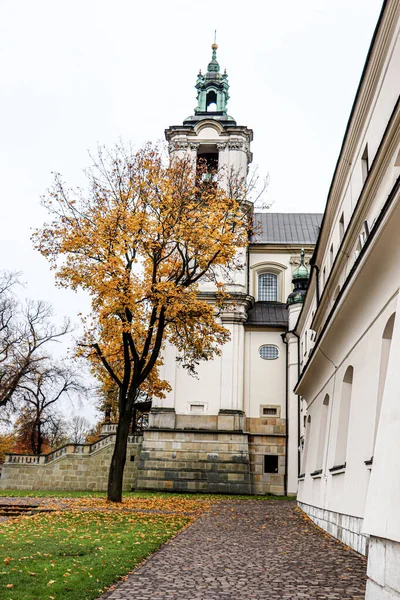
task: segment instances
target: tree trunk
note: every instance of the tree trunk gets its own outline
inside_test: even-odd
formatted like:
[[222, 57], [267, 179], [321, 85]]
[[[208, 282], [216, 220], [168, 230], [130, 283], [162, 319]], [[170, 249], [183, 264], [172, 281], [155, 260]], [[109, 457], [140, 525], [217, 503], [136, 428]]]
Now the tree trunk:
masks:
[[43, 442], [42, 430], [40, 417], [38, 421], [37, 432], [37, 453], [38, 455], [41, 454], [42, 450]]
[[127, 447], [127, 443], [132, 415], [132, 406], [130, 406], [130, 410], [125, 410], [123, 414], [120, 414], [116, 435], [115, 445], [110, 467], [108, 485], [108, 500], [114, 502], [122, 502], [122, 492], [123, 476], [126, 459]]

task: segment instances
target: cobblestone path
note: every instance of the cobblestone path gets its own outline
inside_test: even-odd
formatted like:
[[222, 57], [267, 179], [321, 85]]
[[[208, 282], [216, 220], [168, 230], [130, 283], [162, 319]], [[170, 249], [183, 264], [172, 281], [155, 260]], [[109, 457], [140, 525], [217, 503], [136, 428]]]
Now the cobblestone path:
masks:
[[211, 511], [198, 519], [195, 523], [156, 553], [129, 575], [128, 579], [111, 592], [102, 596], [103, 600], [231, 600], [286, 600], [303, 598], [309, 600], [360, 600], [364, 598], [365, 586], [366, 560], [322, 532], [306, 519], [293, 501], [227, 501], [212, 507]]

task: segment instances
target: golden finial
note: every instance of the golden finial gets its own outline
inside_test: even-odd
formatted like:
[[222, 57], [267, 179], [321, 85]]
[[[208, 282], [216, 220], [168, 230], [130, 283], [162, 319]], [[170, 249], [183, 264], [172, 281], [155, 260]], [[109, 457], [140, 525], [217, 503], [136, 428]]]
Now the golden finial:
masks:
[[216, 31], [215, 29], [214, 36], [214, 43], [212, 44], [212, 48], [213, 50], [217, 50], [218, 48], [218, 46], [216, 42]]

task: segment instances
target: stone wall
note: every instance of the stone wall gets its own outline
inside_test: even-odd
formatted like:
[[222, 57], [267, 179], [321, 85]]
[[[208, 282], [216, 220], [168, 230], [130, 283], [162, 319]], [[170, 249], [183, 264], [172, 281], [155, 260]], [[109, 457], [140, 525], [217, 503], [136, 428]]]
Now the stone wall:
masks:
[[[286, 459], [285, 454], [286, 436], [285, 438], [286, 424], [286, 420], [269, 416], [268, 418], [246, 418], [246, 427], [249, 432], [248, 437], [252, 494], [263, 495], [267, 494], [278, 495], [284, 495], [284, 479]], [[278, 455], [278, 473], [264, 473], [264, 455]]]
[[248, 443], [247, 435], [239, 432], [220, 432], [200, 431], [156, 430], [152, 429], [144, 432], [143, 444], [140, 456], [137, 484], [137, 489], [149, 489], [153, 490], [240, 494], [251, 494], [249, 462]]
[[302, 502], [298, 502], [298, 506], [307, 514], [314, 523], [326, 531], [331, 535], [336, 538], [362, 555], [367, 555], [368, 551], [368, 544], [369, 540], [368, 536], [362, 534], [363, 519], [358, 517], [343, 514], [309, 505]]
[[[49, 462], [43, 462], [47, 457], [27, 457], [15, 455], [9, 458], [16, 458], [15, 462], [5, 462], [2, 469], [0, 484], [0, 489], [31, 490], [55, 490], [106, 491], [110, 464], [114, 446], [114, 436], [110, 436], [97, 444], [92, 452], [74, 451], [77, 447], [71, 445], [57, 451]], [[140, 447], [140, 443], [132, 443], [127, 445], [127, 460], [124, 474], [123, 491], [130, 491], [136, 484], [138, 458]], [[88, 445], [80, 448], [87, 449]]]
[[[176, 414], [173, 408], [153, 408], [150, 414], [150, 429], [145, 432], [139, 466], [137, 485], [139, 489], [206, 492], [211, 493], [252, 494], [269, 494], [284, 495], [284, 487], [286, 430], [286, 420], [275, 417], [261, 418], [246, 418], [242, 411], [221, 410], [218, 415]], [[264, 473], [264, 455], [278, 455], [278, 471], [274, 473]]]
[[366, 600], [398, 600], [400, 596], [400, 543], [377, 537], [371, 536], [369, 546], [368, 559]]
[[[173, 409], [157, 409], [151, 412], [151, 428], [144, 433], [143, 443], [132, 436], [129, 443], [124, 478], [124, 490], [139, 489], [238, 494], [273, 494], [280, 495], [284, 493], [285, 449], [285, 420], [276, 418], [257, 418], [247, 419], [241, 411], [222, 411], [217, 415], [177, 415]], [[46, 456], [11, 455], [4, 465], [0, 483], [0, 489], [86, 490], [103, 491], [107, 489], [108, 475], [114, 443], [115, 424], [108, 424], [105, 438], [92, 445], [68, 445]], [[264, 473], [264, 455], [278, 455], [278, 471], [274, 473]]]

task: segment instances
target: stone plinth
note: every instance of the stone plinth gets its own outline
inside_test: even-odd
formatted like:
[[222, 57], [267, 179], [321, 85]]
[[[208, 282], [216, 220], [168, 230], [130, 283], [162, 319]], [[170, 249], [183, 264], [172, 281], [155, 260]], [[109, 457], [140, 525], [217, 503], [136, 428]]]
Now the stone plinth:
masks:
[[137, 484], [137, 489], [189, 492], [223, 493], [236, 494], [251, 494], [248, 443], [246, 434], [235, 432], [214, 432], [197, 430], [185, 431], [147, 430], [144, 434], [142, 449], [139, 462]]

